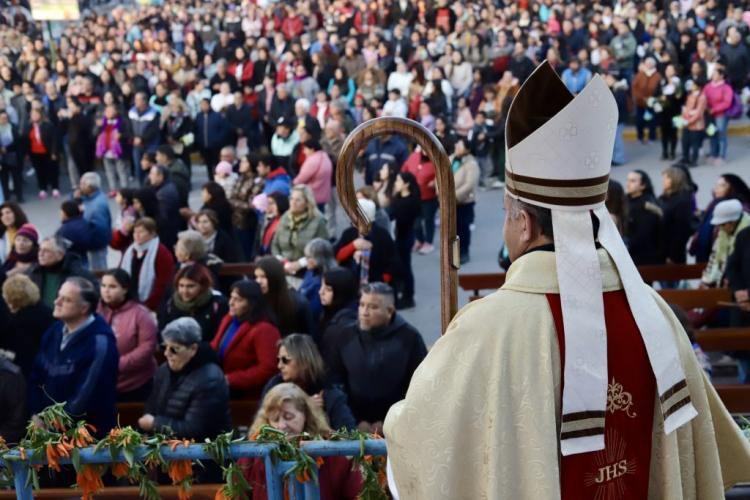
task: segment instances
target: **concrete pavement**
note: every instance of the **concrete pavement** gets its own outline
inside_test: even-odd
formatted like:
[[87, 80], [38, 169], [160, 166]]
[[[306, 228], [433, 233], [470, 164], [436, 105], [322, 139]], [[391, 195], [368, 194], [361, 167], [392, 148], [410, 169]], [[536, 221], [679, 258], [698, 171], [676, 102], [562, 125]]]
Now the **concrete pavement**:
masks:
[[[476, 209], [475, 229], [472, 234], [471, 261], [462, 267], [461, 272], [491, 272], [498, 271], [497, 257], [502, 241], [503, 210], [502, 205], [503, 190], [486, 190], [479, 193]], [[428, 345], [434, 342], [440, 335], [439, 304], [439, 256], [437, 251], [427, 257], [415, 253], [412, 259], [416, 285], [416, 307], [402, 312], [405, 318], [419, 329]], [[728, 162], [722, 167], [703, 165], [690, 169], [694, 180], [699, 187], [698, 196], [699, 206], [704, 207], [711, 199], [711, 188], [721, 173], [730, 172], [740, 175], [744, 179], [750, 179], [750, 137], [730, 137]], [[657, 193], [661, 192], [661, 171], [672, 163], [659, 160], [661, 147], [657, 144], [643, 145], [636, 142], [626, 142], [627, 165], [612, 168], [612, 178], [624, 183], [628, 171], [638, 168], [646, 171], [654, 181]], [[36, 225], [42, 235], [52, 234], [59, 226], [59, 200], [49, 199], [42, 201], [36, 199], [35, 178], [25, 177], [27, 202], [23, 206], [32, 222]], [[189, 202], [194, 209], [200, 206], [199, 188], [205, 181], [205, 170], [200, 166], [194, 167], [193, 188]], [[459, 308], [468, 302], [468, 294], [459, 291]], [[119, 259], [119, 252], [111, 251], [109, 259], [114, 266]], [[66, 180], [62, 178], [63, 184], [63, 193], [69, 196], [70, 190]], [[117, 213], [114, 201], [111, 201], [112, 213]], [[338, 221], [346, 221], [345, 215], [341, 213]], [[339, 231], [345, 229], [340, 222]]]

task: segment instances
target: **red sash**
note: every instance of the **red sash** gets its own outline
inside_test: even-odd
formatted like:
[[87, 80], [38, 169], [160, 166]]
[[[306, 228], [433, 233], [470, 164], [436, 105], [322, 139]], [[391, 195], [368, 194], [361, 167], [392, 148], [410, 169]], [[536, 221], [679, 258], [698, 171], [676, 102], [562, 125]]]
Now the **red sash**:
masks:
[[[605, 421], [605, 449], [600, 451], [561, 457], [561, 500], [595, 500], [646, 499], [648, 491], [655, 393], [655, 380], [641, 336], [629, 307], [624, 291], [603, 293], [607, 339], [608, 373], [608, 397]], [[547, 297], [553, 316], [560, 348], [561, 372], [564, 366], [565, 354], [564, 334], [560, 296], [548, 293]]]

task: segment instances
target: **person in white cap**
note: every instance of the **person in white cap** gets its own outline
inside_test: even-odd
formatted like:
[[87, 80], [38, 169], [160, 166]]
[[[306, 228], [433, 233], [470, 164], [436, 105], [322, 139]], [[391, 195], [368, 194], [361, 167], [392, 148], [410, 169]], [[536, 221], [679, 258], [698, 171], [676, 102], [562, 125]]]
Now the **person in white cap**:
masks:
[[546, 61], [525, 82], [510, 107], [506, 128], [507, 157], [504, 238], [512, 262], [502, 289], [461, 309], [415, 373], [405, 399], [389, 409], [384, 428], [388, 448], [391, 485], [400, 498], [412, 500], [453, 499], [719, 499], [733, 483], [750, 480], [750, 447], [699, 367], [683, 329], [667, 305], [642, 281], [604, 205], [618, 115], [614, 97], [598, 75], [574, 98]]
[[718, 203], [714, 209], [711, 221], [711, 225], [720, 229], [714, 241], [709, 259], [702, 276], [701, 283], [707, 287], [721, 287], [729, 256], [733, 253], [737, 234], [750, 225], [750, 216], [744, 212], [742, 203], [736, 199], [729, 199]]

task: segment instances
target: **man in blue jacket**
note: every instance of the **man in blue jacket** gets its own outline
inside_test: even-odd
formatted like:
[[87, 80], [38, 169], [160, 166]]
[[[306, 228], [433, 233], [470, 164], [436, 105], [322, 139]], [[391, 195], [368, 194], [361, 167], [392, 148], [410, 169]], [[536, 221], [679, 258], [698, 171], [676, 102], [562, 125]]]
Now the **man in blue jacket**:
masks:
[[108, 245], [111, 238], [112, 224], [110, 211], [107, 198], [101, 188], [101, 176], [95, 172], [88, 172], [82, 175], [79, 184], [79, 193], [83, 209], [83, 218], [91, 224], [90, 247], [88, 254], [88, 262], [92, 270], [102, 270], [107, 269], [107, 255]]
[[400, 136], [394, 135], [388, 135], [370, 140], [364, 152], [365, 174], [365, 184], [372, 185], [373, 181], [379, 180], [379, 173], [382, 167], [387, 164], [393, 176], [399, 171], [409, 155], [407, 146], [405, 142]]
[[209, 99], [204, 98], [200, 104], [200, 113], [196, 116], [194, 133], [196, 145], [206, 165], [209, 180], [213, 180], [213, 171], [219, 159], [221, 149], [230, 142], [230, 135], [231, 129], [228, 121], [220, 114], [211, 109]]
[[83, 419], [96, 427], [98, 436], [105, 436], [116, 423], [116, 388], [119, 358], [115, 337], [109, 325], [95, 312], [98, 301], [97, 289], [87, 279], [72, 276], [64, 282], [55, 301], [53, 315], [58, 320], [45, 332], [30, 375], [28, 405], [34, 422], [39, 425], [41, 420], [35, 415], [48, 406], [57, 402], [65, 402], [65, 410], [76, 419]]

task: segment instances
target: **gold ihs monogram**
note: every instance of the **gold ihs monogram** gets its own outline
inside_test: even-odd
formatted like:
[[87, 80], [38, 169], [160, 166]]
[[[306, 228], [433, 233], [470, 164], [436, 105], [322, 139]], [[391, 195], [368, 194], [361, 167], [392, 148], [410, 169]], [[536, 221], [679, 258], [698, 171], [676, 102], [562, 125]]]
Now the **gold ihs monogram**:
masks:
[[611, 414], [619, 410], [625, 412], [628, 417], [635, 418], [637, 414], [631, 409], [633, 402], [631, 393], [624, 391], [622, 384], [616, 382], [613, 377], [611, 382], [608, 386], [607, 403], [607, 409]]

